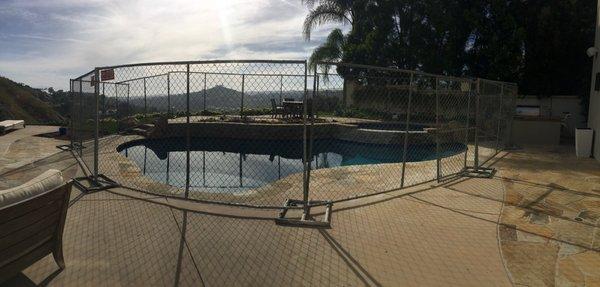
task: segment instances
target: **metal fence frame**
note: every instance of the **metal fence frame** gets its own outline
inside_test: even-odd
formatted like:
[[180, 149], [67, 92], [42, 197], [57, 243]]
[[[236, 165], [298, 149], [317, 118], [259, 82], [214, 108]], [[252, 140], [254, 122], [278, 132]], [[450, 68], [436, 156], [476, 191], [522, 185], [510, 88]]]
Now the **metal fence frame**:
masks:
[[[402, 120], [405, 126], [405, 132], [402, 144], [402, 154], [400, 188], [412, 186], [405, 183], [411, 121], [414, 115], [415, 93], [419, 91], [416, 81], [419, 76], [434, 80], [434, 90], [428, 89], [435, 95], [435, 125], [436, 177], [416, 184], [432, 181], [440, 181], [454, 177], [482, 171], [486, 172], [484, 165], [499, 152], [510, 145], [510, 131], [516, 96], [517, 86], [513, 84], [482, 79], [459, 78], [414, 71], [345, 63], [321, 62], [316, 65], [344, 67], [368, 71], [402, 73], [409, 78], [406, 108], [406, 114]], [[199, 200], [190, 198], [190, 154], [191, 144], [190, 117], [190, 74], [203, 74], [204, 93], [203, 108], [206, 112], [206, 91], [207, 75], [215, 74], [222, 75], [235, 73], [217, 73], [190, 71], [190, 65], [227, 64], [266, 64], [270, 65], [293, 64], [304, 67], [304, 74], [293, 75], [304, 78], [302, 127], [303, 131], [302, 148], [302, 198], [303, 206], [291, 206], [290, 208], [302, 208], [306, 210], [309, 206], [329, 204], [329, 201], [311, 201], [310, 192], [311, 188], [312, 152], [315, 130], [315, 99], [319, 92], [319, 81], [320, 75], [316, 67], [310, 76], [307, 61], [247, 60], [233, 60], [229, 61], [189, 61], [145, 63], [99, 67], [77, 78], [70, 80], [70, 88], [72, 99], [71, 146], [79, 157], [83, 158], [86, 146], [93, 148], [92, 165], [87, 167], [90, 172], [88, 176], [93, 188], [107, 187], [99, 171], [100, 151], [101, 141], [110, 135], [104, 135], [100, 128], [100, 115], [106, 115], [106, 108], [100, 109], [100, 99], [106, 102], [105, 85], [113, 85], [116, 97], [117, 131], [120, 117], [118, 94], [119, 86], [127, 88], [127, 115], [131, 116], [129, 101], [130, 93], [130, 81], [143, 80], [144, 102], [144, 117], [147, 117], [146, 80], [150, 78], [167, 76], [167, 114], [172, 116], [171, 95], [172, 73], [185, 74], [185, 87], [186, 103], [185, 114], [186, 177], [184, 197], [193, 200]], [[461, 169], [445, 174], [440, 145], [441, 110], [440, 96], [444, 96], [442, 86], [443, 81], [458, 83], [469, 87], [466, 97], [466, 119], [465, 126], [460, 128], [460, 132], [464, 132], [466, 149], [464, 153], [464, 159]], [[185, 69], [123, 80], [116, 82], [100, 82], [100, 71], [111, 69], [165, 66], [163, 65], [184, 67]], [[92, 117], [86, 120], [84, 116], [85, 111], [83, 83], [89, 83], [93, 88]], [[241, 77], [241, 98], [239, 116], [244, 117], [244, 96], [246, 79], [251, 73], [234, 74]], [[222, 201], [216, 203], [263, 208], [281, 209], [280, 205], [256, 204]], [[479, 149], [483, 139], [487, 141], [495, 140], [494, 152], [484, 156]], [[93, 124], [93, 136], [87, 139], [83, 133], [84, 125], [91, 120]], [[371, 192], [367, 194], [355, 194], [333, 200], [338, 201], [348, 200], [380, 193]], [[260, 74], [261, 76], [280, 77], [281, 85], [280, 98], [283, 90], [285, 74]], [[494, 111], [494, 105], [486, 102], [486, 106], [482, 107], [482, 97], [493, 100], [498, 99], [500, 103]], [[498, 94], [488, 94], [483, 90], [484, 86], [500, 89]], [[486, 127], [496, 125], [495, 134], [490, 134]], [[484, 117], [483, 111], [491, 113], [492, 117]], [[473, 154], [467, 147], [470, 143], [474, 148]], [[312, 82], [312, 93], [307, 87]], [[91, 165], [82, 159], [85, 165]], [[346, 87], [344, 82], [344, 97]]]

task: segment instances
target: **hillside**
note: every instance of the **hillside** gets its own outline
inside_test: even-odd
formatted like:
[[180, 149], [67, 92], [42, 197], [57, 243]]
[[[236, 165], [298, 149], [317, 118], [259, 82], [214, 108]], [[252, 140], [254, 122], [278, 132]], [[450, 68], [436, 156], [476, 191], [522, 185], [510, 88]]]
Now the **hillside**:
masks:
[[25, 120], [27, 124], [32, 124], [51, 123], [56, 124], [64, 121], [64, 118], [58, 112], [54, 110], [49, 102], [49, 95], [42, 91], [25, 85], [14, 82], [4, 77], [0, 77], [0, 120], [15, 119]]
[[[241, 104], [242, 92], [222, 86], [216, 86], [206, 90], [206, 106], [208, 110], [213, 110], [217, 109], [226, 110], [238, 110]], [[264, 91], [260, 92], [252, 91], [246, 93], [244, 97], [244, 104], [245, 108], [271, 108], [271, 99], [275, 99], [279, 102], [279, 98], [291, 98], [299, 100], [303, 97], [303, 91], [285, 91], [281, 94], [277, 91]], [[154, 95], [146, 99], [146, 104], [149, 111], [154, 110], [159, 110], [163, 111], [167, 109], [168, 100], [166, 95]], [[204, 93], [200, 91], [190, 93], [190, 110], [193, 112], [198, 112], [203, 110], [204, 102]], [[185, 94], [176, 94], [170, 96], [170, 103], [174, 110], [185, 110], [187, 97]], [[142, 109], [144, 105], [144, 98], [137, 96], [130, 99], [130, 104], [138, 109]]]

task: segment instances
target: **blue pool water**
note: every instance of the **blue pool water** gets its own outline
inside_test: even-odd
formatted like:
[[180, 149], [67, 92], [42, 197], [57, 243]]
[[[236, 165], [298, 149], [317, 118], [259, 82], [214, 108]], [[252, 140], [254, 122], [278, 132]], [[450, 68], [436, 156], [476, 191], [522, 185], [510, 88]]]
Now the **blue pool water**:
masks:
[[[211, 192], [238, 192], [244, 189], [259, 187], [303, 170], [302, 157], [302, 141], [284, 140], [243, 140], [212, 138], [193, 138], [191, 142], [190, 161], [190, 188]], [[134, 141], [120, 147], [118, 151], [137, 164], [145, 175], [156, 181], [180, 188], [185, 187], [186, 177], [186, 150], [185, 139], [179, 138]], [[314, 141], [311, 163], [313, 169], [318, 169], [342, 166], [361, 165], [402, 162], [403, 152], [403, 145], [365, 144], [332, 139]], [[435, 159], [435, 145], [420, 144], [408, 146], [407, 161], [422, 161]], [[455, 143], [442, 145], [443, 157], [464, 151], [464, 145]]]

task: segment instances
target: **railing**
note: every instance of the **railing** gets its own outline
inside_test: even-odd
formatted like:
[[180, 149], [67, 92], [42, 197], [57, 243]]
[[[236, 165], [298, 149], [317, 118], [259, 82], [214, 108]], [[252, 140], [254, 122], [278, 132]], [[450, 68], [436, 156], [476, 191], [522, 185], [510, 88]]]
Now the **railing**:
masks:
[[[483, 170], [483, 165], [510, 143], [510, 129], [517, 89], [513, 84], [478, 79], [458, 78], [420, 72], [342, 63], [319, 63], [310, 74], [305, 61], [204, 61], [136, 64], [98, 68], [70, 82], [73, 101], [72, 144], [89, 170], [90, 178], [97, 179], [102, 174], [123, 186], [147, 192], [204, 201], [272, 208], [277, 208], [288, 199], [300, 199], [304, 202], [345, 200], [400, 189], [430, 181], [441, 181], [473, 171]], [[298, 118], [287, 112], [277, 112], [277, 107], [286, 105], [286, 99], [300, 104], [303, 111]]]

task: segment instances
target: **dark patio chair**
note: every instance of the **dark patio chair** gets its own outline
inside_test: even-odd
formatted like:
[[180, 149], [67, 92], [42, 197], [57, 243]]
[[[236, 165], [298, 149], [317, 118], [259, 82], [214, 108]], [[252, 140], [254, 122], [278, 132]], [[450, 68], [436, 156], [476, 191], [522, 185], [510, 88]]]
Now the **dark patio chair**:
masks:
[[271, 99], [272, 110], [271, 114], [272, 118], [276, 118], [278, 114], [284, 117], [285, 117], [285, 109], [281, 106], [277, 106], [276, 100], [275, 99]]

